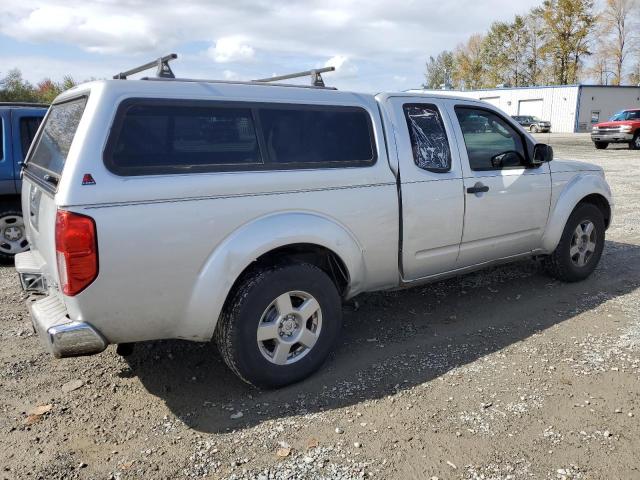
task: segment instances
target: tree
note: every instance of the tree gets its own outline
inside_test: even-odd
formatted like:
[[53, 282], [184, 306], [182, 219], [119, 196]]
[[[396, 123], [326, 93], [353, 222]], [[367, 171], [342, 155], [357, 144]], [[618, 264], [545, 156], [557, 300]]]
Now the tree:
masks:
[[455, 63], [457, 67], [454, 73], [453, 80], [454, 84], [467, 89], [475, 89], [485, 87], [485, 79], [482, 52], [483, 36], [480, 34], [473, 34], [466, 43], [458, 45], [454, 53]]
[[546, 33], [546, 29], [541, 8], [533, 8], [524, 18], [524, 27], [526, 31], [523, 78], [526, 85], [531, 86], [540, 85], [548, 82], [547, 78], [549, 67], [548, 56], [546, 55], [543, 47]]
[[48, 78], [41, 81], [35, 87], [29, 82], [23, 79], [22, 74], [17, 68], [9, 71], [5, 77], [0, 80], [0, 101], [17, 102], [27, 102], [50, 103], [62, 92], [77, 85], [77, 83], [71, 76], [65, 76], [62, 82], [55, 82]]
[[0, 101], [11, 101], [34, 102], [38, 102], [38, 97], [32, 84], [23, 79], [22, 74], [17, 68], [9, 71], [5, 77], [0, 80]]
[[638, 8], [638, 0], [607, 0], [604, 9], [599, 16], [599, 21], [603, 38], [599, 50], [603, 56], [611, 57], [611, 67], [616, 76], [612, 79], [614, 84], [619, 85], [623, 82], [625, 61], [630, 51], [635, 45], [638, 40], [636, 33], [637, 29], [634, 21]]
[[545, 23], [546, 38], [543, 49], [552, 59], [554, 83], [561, 84], [577, 83], [583, 58], [591, 54], [588, 41], [596, 20], [593, 14], [593, 0], [545, 0], [542, 7], [542, 17]]
[[431, 89], [439, 89], [443, 87], [448, 88], [452, 86], [452, 79], [455, 68], [455, 63], [454, 54], [450, 51], [445, 50], [439, 53], [437, 57], [430, 56], [429, 60], [426, 65], [425, 82], [422, 88]]
[[508, 84], [514, 86], [521, 86], [526, 84], [524, 76], [527, 44], [529, 39], [524, 17], [517, 15], [512, 23], [498, 22], [493, 23], [483, 41], [483, 61], [486, 69], [485, 73], [487, 86], [493, 87], [498, 84]]

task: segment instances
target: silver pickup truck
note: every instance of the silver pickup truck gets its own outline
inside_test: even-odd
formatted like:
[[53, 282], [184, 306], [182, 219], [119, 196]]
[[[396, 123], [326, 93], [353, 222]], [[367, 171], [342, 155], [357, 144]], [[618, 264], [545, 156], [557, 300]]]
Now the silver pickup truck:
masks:
[[326, 88], [250, 82], [221, 82], [156, 78], [143, 80], [106, 80], [82, 84], [62, 94], [52, 105], [30, 151], [25, 167], [22, 203], [31, 251], [17, 255], [15, 262], [23, 287], [34, 294], [29, 303], [34, 327], [55, 357], [96, 354], [111, 344], [125, 345], [155, 339], [215, 340], [228, 366], [246, 381], [260, 387], [277, 387], [303, 379], [322, 365], [341, 329], [341, 302], [363, 292], [412, 286], [527, 257], [540, 257], [552, 275], [567, 282], [586, 278], [598, 264], [612, 215], [612, 197], [601, 168], [585, 163], [553, 160], [552, 148], [536, 142], [517, 122], [485, 102], [447, 96], [402, 93], [360, 94]]

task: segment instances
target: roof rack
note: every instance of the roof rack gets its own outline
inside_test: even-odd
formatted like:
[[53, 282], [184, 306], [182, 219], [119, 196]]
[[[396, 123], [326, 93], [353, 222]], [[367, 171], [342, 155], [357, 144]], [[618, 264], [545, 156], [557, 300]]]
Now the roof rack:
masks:
[[289, 74], [254, 80], [254, 82], [271, 82], [290, 79], [303, 77], [310, 76], [312, 85], [318, 87], [325, 87], [325, 85], [321, 75], [321, 73], [336, 71], [334, 66], [327, 67]]
[[[114, 79], [127, 79], [128, 76], [156, 67], [156, 73], [155, 77], [143, 77], [142, 80], [168, 80], [215, 83], [270, 84], [283, 80], [311, 76], [311, 87], [327, 88], [322, 78], [321, 73], [335, 71], [335, 67], [331, 66], [283, 75], [254, 80], [247, 82], [215, 80], [205, 80], [176, 78], [168, 63], [177, 58], [177, 54], [173, 53], [159, 58], [155, 60], [113, 76]], [[278, 82], [277, 86], [296, 86], [300, 87], [301, 85], [282, 84]]]
[[127, 79], [128, 76], [156, 67], [157, 66], [156, 77], [163, 78], [175, 78], [175, 76], [169, 65], [169, 61], [173, 60], [177, 58], [177, 54], [173, 53], [168, 55], [161, 57], [156, 60], [117, 74], [112, 77], [115, 79]]
[[49, 104], [33, 102], [22, 102], [16, 101], [18, 102], [0, 102], [0, 107], [34, 107], [49, 108], [50, 106]]

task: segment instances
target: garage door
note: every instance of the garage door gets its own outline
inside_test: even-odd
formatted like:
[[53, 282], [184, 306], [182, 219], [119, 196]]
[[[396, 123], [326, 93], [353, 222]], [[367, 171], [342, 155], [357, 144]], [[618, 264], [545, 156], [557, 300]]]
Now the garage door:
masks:
[[480, 100], [487, 102], [493, 105], [498, 108], [500, 108], [500, 97], [498, 96], [494, 97], [486, 97], [482, 98], [481, 96]]
[[532, 100], [520, 100], [519, 102], [518, 115], [524, 115], [535, 116], [542, 119], [543, 105], [543, 99], [534, 99]]

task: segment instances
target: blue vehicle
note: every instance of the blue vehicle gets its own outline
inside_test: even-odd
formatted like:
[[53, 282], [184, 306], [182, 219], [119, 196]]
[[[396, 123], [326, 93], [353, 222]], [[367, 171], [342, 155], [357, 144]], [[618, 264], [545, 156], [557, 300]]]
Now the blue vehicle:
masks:
[[27, 241], [20, 203], [21, 180], [20, 175], [21, 168], [29, 148], [48, 109], [48, 105], [28, 103], [8, 103], [0, 102], [0, 261], [6, 262], [12, 260], [16, 253], [28, 250], [29, 246]]

